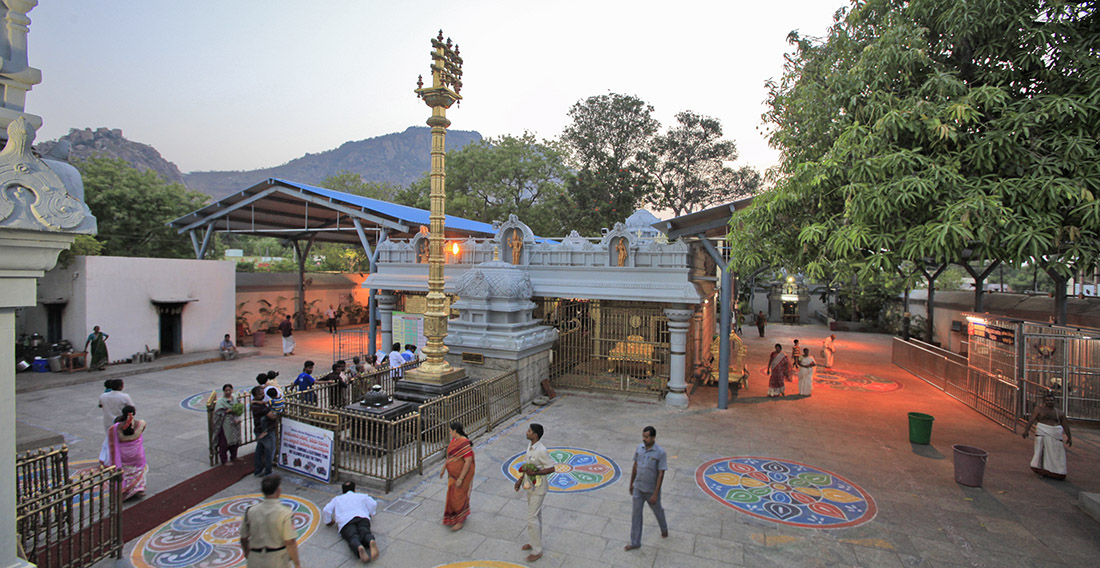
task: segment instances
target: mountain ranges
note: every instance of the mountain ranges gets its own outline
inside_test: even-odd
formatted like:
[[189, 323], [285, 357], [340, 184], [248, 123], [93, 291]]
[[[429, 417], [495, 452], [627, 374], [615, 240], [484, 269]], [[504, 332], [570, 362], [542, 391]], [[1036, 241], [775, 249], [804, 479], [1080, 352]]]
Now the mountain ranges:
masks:
[[[175, 164], [165, 158], [152, 146], [126, 139], [119, 129], [97, 128], [73, 129], [61, 138], [36, 145], [35, 149], [44, 155], [50, 153], [62, 140], [70, 144], [70, 161], [76, 161], [93, 157], [118, 158], [143, 171], [152, 170], [168, 183], [182, 183], [190, 189], [206, 193], [216, 200], [271, 178], [280, 178], [308, 184], [318, 184], [324, 179], [341, 171], [357, 173], [367, 182], [390, 182], [404, 187], [430, 170], [430, 128], [413, 126], [403, 131], [357, 141], [347, 142], [334, 149], [314, 154], [310, 153], [275, 167], [246, 171], [207, 171], [182, 174]], [[483, 138], [477, 131], [448, 130], [447, 147], [455, 150]]]

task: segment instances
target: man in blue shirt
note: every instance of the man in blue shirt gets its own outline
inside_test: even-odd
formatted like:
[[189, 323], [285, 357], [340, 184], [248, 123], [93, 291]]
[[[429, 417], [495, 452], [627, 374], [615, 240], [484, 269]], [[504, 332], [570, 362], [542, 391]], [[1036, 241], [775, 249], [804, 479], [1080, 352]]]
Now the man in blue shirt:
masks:
[[[313, 361], [307, 359], [303, 366], [303, 372], [298, 375], [293, 384], [300, 393], [313, 387], [316, 381], [312, 374], [315, 365]], [[303, 401], [311, 404], [316, 402], [316, 398], [315, 393], [309, 393], [303, 396]]]
[[623, 550], [629, 551], [640, 547], [642, 528], [643, 503], [648, 502], [657, 519], [662, 538], [668, 538], [668, 529], [663, 508], [660, 501], [660, 493], [664, 475], [667, 468], [667, 456], [664, 450], [655, 443], [656, 433], [654, 426], [646, 426], [643, 430], [643, 442], [636, 448], [629, 487], [633, 500], [630, 542]]

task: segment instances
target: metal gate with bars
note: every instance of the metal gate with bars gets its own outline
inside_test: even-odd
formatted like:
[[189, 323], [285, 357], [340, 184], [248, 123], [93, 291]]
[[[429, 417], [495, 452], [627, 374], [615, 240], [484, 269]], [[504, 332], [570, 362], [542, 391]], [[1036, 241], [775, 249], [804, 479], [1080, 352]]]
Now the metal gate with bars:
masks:
[[56, 568], [73, 568], [92, 565], [104, 558], [120, 558], [123, 546], [121, 524], [121, 471], [113, 466], [70, 476], [68, 469], [68, 448], [63, 446], [46, 451], [40, 450], [17, 455], [15, 473], [16, 499], [16, 530], [19, 544], [27, 560], [38, 566]]
[[559, 338], [553, 349], [550, 378], [554, 386], [637, 392], [663, 393], [667, 388], [670, 356], [668, 324], [662, 306], [650, 303], [598, 300], [543, 298], [537, 300], [538, 310], [535, 316], [541, 316], [543, 322], [559, 330]]
[[1021, 324], [1023, 335], [1021, 358], [1023, 362], [1023, 378], [1022, 385], [1023, 415], [1027, 416], [1036, 405], [1041, 404], [1042, 394], [1048, 390], [1055, 395], [1057, 403], [1068, 418], [1084, 420], [1100, 420], [1100, 340], [1079, 330], [1025, 322]]

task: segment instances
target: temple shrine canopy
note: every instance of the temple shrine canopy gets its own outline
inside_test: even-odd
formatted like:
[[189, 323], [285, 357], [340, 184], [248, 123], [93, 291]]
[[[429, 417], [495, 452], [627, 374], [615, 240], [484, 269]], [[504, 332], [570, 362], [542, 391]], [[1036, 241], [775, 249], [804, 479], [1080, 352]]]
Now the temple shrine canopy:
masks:
[[[212, 233], [219, 232], [274, 237], [296, 242], [300, 240], [359, 245], [370, 251], [372, 245], [389, 238], [410, 238], [419, 233], [421, 228], [429, 226], [430, 211], [282, 179], [271, 178], [212, 203], [168, 223], [180, 233], [189, 233], [198, 259], [203, 258], [208, 250]], [[449, 215], [445, 219], [445, 233], [448, 238], [467, 237], [489, 237], [497, 233], [491, 224]]]

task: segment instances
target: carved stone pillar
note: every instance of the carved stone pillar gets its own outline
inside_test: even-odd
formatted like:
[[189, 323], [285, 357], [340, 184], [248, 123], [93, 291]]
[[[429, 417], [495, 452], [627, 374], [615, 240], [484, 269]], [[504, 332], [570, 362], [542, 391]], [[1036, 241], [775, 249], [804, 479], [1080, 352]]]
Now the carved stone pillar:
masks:
[[6, 43], [6, 53], [0, 60], [0, 129], [6, 128], [9, 123], [21, 117], [25, 119], [35, 131], [43, 125], [41, 117], [24, 113], [26, 93], [35, 85], [41, 83], [41, 71], [29, 66], [27, 43], [30, 20], [26, 15], [38, 4], [37, 0], [2, 0], [0, 7], [0, 25], [4, 25], [4, 33], [0, 35]]
[[690, 309], [666, 308], [664, 312], [668, 319], [670, 350], [670, 357], [669, 380], [668, 384], [669, 392], [666, 397], [666, 405], [683, 408], [688, 406], [688, 398], [686, 394], [686, 355], [687, 334], [694, 311]]
[[381, 333], [381, 351], [389, 352], [393, 342], [393, 331], [392, 314], [396, 306], [397, 298], [392, 291], [384, 290], [377, 294], [377, 301], [379, 314]]

